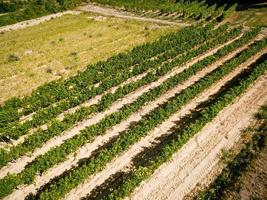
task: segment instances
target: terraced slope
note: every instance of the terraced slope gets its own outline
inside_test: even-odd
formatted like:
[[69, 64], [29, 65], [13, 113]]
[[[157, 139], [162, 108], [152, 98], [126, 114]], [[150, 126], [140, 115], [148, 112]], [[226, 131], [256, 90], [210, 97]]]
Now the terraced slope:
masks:
[[[99, 63], [65, 81], [48, 83], [25, 98], [9, 100], [1, 109], [1, 136], [2, 141], [0, 151], [0, 197], [4, 199], [77, 199], [81, 198], [92, 199], [118, 199], [122, 198], [145, 199], [164, 199], [172, 193], [173, 198], [182, 197], [194, 187], [188, 174], [193, 169], [199, 181], [207, 171], [207, 166], [211, 167], [216, 161], [216, 152], [225, 146], [229, 147], [235, 143], [222, 140], [225, 134], [223, 126], [222, 133], [215, 138], [213, 128], [221, 125], [217, 118], [224, 118], [234, 122], [230, 115], [236, 109], [235, 115], [239, 113], [240, 105], [245, 107], [247, 101], [253, 104], [247, 112], [240, 111], [240, 115], [247, 116], [240, 126], [246, 123], [254, 109], [267, 97], [265, 89], [267, 65], [266, 61], [267, 45], [266, 35], [258, 28], [246, 31], [239, 27], [230, 27], [226, 24], [215, 28], [213, 23], [205, 26], [195, 26], [186, 28], [179, 32], [168, 35], [156, 42], [137, 47], [131, 52], [113, 57], [107, 61]], [[179, 177], [171, 181], [167, 178], [163, 181], [158, 177]], [[202, 138], [197, 145], [190, 138]], [[238, 139], [238, 133], [233, 130], [233, 137]], [[164, 186], [166, 191], [160, 190]], [[194, 159], [197, 154], [198, 159]]]

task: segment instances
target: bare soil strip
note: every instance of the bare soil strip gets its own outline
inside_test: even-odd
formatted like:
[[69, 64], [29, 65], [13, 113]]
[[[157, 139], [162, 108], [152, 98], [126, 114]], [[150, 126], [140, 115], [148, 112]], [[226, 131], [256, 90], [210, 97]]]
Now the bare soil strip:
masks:
[[[99, 173], [94, 176], [92, 176], [86, 181], [82, 184], [77, 187], [78, 188], [73, 189], [65, 199], [81, 198], [87, 195], [92, 189], [98, 185], [100, 185], [112, 175], [118, 171], [125, 169], [128, 170], [130, 166], [130, 163], [133, 157], [142, 151], [144, 147], [148, 147], [157, 142], [156, 138], [160, 137], [162, 135], [167, 134], [171, 128], [175, 126], [174, 122], [186, 115], [190, 113], [191, 110], [196, 108], [199, 103], [208, 99], [212, 95], [216, 93], [224, 84], [240, 73], [243, 69], [247, 67], [263, 54], [263, 52], [261, 52], [251, 58], [246, 62], [241, 65], [231, 73], [225, 77], [206, 91], [197, 97], [192, 101], [175, 114], [173, 115], [166, 121], [154, 129], [151, 133], [138, 143], [132, 146], [129, 150], [106, 166], [106, 169]], [[201, 76], [201, 73], [198, 73], [198, 76]], [[267, 47], [264, 51], [267, 52]]]
[[219, 46], [208, 52], [196, 57], [186, 64], [183, 67], [179, 66], [167, 74], [159, 78], [158, 80], [140, 88], [134, 92], [127, 95], [122, 99], [115, 102], [107, 111], [95, 114], [88, 119], [78, 123], [74, 128], [65, 132], [61, 135], [53, 138], [47, 142], [40, 148], [35, 149], [31, 154], [27, 156], [27, 155], [23, 156], [15, 161], [2, 168], [0, 172], [0, 179], [7, 175], [7, 173], [18, 173], [23, 170], [27, 163], [33, 161], [36, 157], [45, 153], [51, 148], [59, 145], [63, 143], [67, 139], [71, 138], [76, 135], [82, 130], [86, 127], [97, 123], [107, 115], [117, 111], [125, 105], [133, 102], [140, 96], [144, 93], [151, 89], [161, 85], [164, 81], [194, 64], [199, 61], [215, 53], [220, 49], [238, 39], [238, 37], [224, 44]]
[[81, 13], [80, 11], [64, 11], [66, 12], [62, 12], [45, 16], [38, 18], [30, 20], [23, 21], [18, 23], [5, 26], [1, 27], [0, 28], [0, 32], [5, 32], [15, 30], [24, 29], [24, 28], [32, 26], [37, 25], [46, 21], [48, 21], [52, 19], [60, 17], [67, 14], [77, 15]]
[[187, 26], [190, 24], [185, 23], [181, 23], [170, 21], [152, 18], [137, 16], [136, 16], [132, 13], [118, 10], [111, 8], [104, 7], [90, 4], [88, 4], [88, 5], [80, 7], [78, 10], [86, 12], [90, 12], [99, 14], [109, 16], [127, 19], [138, 20], [151, 22], [169, 25], [176, 25], [183, 26]]
[[267, 100], [267, 81], [267, 73], [264, 76], [260, 77], [257, 81], [245, 94], [241, 96], [231, 105], [226, 108], [210, 123], [200, 132], [196, 135], [174, 156], [172, 161], [164, 165], [156, 171], [152, 178], [142, 184], [128, 199], [183, 199], [187, 194], [193, 190], [196, 185], [206, 179], [210, 179], [209, 175], [213, 168], [218, 164], [220, 159], [218, 155], [222, 149], [229, 149], [240, 139], [243, 129], [249, 124], [255, 113]]

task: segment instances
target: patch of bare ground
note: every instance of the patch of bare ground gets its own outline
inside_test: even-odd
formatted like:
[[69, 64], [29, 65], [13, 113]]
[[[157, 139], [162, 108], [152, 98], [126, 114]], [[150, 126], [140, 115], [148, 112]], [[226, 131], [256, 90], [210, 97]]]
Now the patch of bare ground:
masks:
[[38, 18], [24, 21], [14, 24], [1, 27], [0, 28], [0, 32], [5, 32], [15, 30], [24, 29], [24, 28], [36, 25], [52, 19], [60, 17], [64, 15], [69, 14], [77, 15], [81, 13], [80, 11], [64, 11], [66, 12], [62, 12], [45, 16]]
[[[267, 147], [264, 147], [250, 162], [245, 170], [241, 174], [235, 182], [230, 185], [225, 189], [224, 193], [221, 197], [221, 199], [243, 199], [242, 190], [245, 190], [244, 194], [248, 194], [248, 198], [243, 198], [248, 200], [254, 198], [259, 199], [263, 199], [267, 197], [267, 193], [265, 192], [267, 176], [266, 172], [267, 160]], [[231, 151], [226, 151], [226, 158], [223, 154], [223, 152], [220, 153], [221, 162], [217, 164], [209, 175], [210, 178], [206, 178], [203, 182], [197, 184], [197, 186], [188, 194], [183, 199], [190, 200], [196, 200], [202, 191], [206, 191], [209, 187], [210, 182], [212, 184], [217, 177], [221, 175], [221, 171], [222, 167], [225, 168], [229, 161], [233, 159], [244, 149], [245, 145], [251, 142], [253, 136], [258, 129], [263, 125], [261, 120], [255, 117], [256, 118], [252, 119], [248, 126], [243, 129], [243, 133], [240, 139], [230, 150]], [[250, 177], [253, 181], [253, 177], [258, 180], [254, 181], [251, 187]], [[247, 172], [252, 174], [246, 177]], [[249, 188], [248, 190], [243, 187]], [[266, 102], [263, 104], [266, 105]]]
[[[212, 86], [206, 91], [197, 97], [175, 114], [162, 124], [158, 126], [139, 142], [134, 145], [127, 151], [106, 166], [106, 169], [95, 175], [90, 177], [89, 179], [70, 192], [65, 199], [81, 198], [87, 195], [93, 189], [99, 185], [103, 184], [107, 179], [115, 173], [121, 170], [128, 170], [131, 166], [131, 160], [139, 153], [145, 148], [150, 146], [153, 144], [157, 143], [157, 138], [164, 134], [168, 134], [171, 128], [175, 126], [175, 121], [190, 113], [191, 110], [196, 108], [199, 103], [208, 99], [212, 95], [218, 91], [223, 85], [234, 77], [238, 74], [245, 68], [255, 61], [259, 57], [264, 53], [262, 52], [254, 56], [250, 59], [220, 81]], [[202, 76], [201, 73], [198, 73], [199, 76]], [[218, 68], [219, 63], [216, 63]], [[136, 199], [142, 199], [141, 197]], [[267, 52], [267, 49], [264, 50]]]
[[142, 87], [132, 93], [128, 94], [128, 95], [112, 104], [112, 106], [107, 110], [103, 112], [95, 114], [88, 119], [80, 122], [73, 128], [70, 130], [66, 131], [62, 134], [53, 138], [47, 142], [43, 144], [43, 146], [34, 150], [31, 154], [27, 155], [21, 157], [15, 161], [7, 165], [0, 170], [0, 178], [4, 177], [9, 173], [18, 173], [23, 170], [26, 165], [30, 162], [34, 160], [37, 156], [41, 155], [47, 152], [50, 148], [61, 145], [66, 140], [73, 137], [78, 134], [82, 130], [91, 125], [97, 123], [107, 115], [117, 111], [125, 105], [133, 102], [140, 96], [144, 93], [162, 84], [166, 80], [171, 77], [181, 72], [185, 69], [196, 63], [201, 60], [215, 53], [220, 49], [238, 39], [239, 37], [231, 40], [222, 45], [221, 45], [199, 56], [198, 56], [182, 66], [179, 66], [173, 69], [172, 71], [161, 77], [156, 81]]
[[219, 155], [222, 149], [231, 149], [241, 137], [242, 131], [254, 118], [255, 111], [256, 111], [267, 101], [267, 81], [267, 73], [264, 76], [260, 77], [252, 87], [250, 87], [246, 93], [238, 98], [235, 102], [227, 107], [210, 123], [205, 126], [203, 130], [196, 135], [175, 155], [173, 157], [172, 161], [169, 162], [160, 167], [150, 179], [142, 184], [128, 199], [182, 199], [196, 187], [198, 183], [209, 182], [214, 178], [215, 173], [214, 171], [220, 172], [223, 167], [217, 165], [220, 165], [220, 160]]

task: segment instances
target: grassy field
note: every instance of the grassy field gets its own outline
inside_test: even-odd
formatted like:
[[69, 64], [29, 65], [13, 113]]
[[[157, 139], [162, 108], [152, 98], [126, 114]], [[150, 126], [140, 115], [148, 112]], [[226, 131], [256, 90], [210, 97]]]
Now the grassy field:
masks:
[[133, 47], [142, 43], [155, 40], [164, 34], [176, 28], [165, 26], [161, 26], [147, 22], [143, 22], [113, 18], [108, 18], [91, 14], [81, 14], [79, 15], [67, 15], [39, 25], [16, 31], [8, 32], [0, 35], [0, 44], [1, 48], [0, 53], [0, 103], [13, 96], [22, 95], [28, 93], [45, 82], [75, 74], [79, 70], [83, 70], [88, 64], [107, 59], [107, 58], [120, 52], [132, 49]]

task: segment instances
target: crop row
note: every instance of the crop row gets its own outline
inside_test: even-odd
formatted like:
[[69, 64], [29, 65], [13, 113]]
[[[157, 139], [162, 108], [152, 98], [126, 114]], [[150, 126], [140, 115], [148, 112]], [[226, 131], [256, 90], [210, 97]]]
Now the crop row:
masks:
[[[6, 165], [9, 161], [14, 160], [28, 152], [33, 150], [36, 148], [41, 146], [47, 141], [55, 136], [72, 127], [78, 122], [88, 117], [91, 113], [96, 112], [100, 112], [105, 110], [117, 99], [122, 97], [132, 91], [145, 84], [157, 79], [161, 76], [165, 74], [178, 65], [182, 64], [186, 62], [192, 58], [209, 49], [213, 48], [213, 46], [217, 44], [221, 44], [240, 33], [240, 29], [234, 29], [218, 39], [210, 41], [206, 43], [202, 46], [197, 49], [192, 51], [185, 55], [178, 58], [167, 64], [163, 67], [158, 69], [155, 73], [150, 73], [139, 81], [130, 83], [119, 89], [114, 93], [108, 94], [102, 98], [98, 104], [87, 107], [82, 107], [71, 114], [66, 115], [63, 121], [55, 121], [49, 126], [47, 130], [38, 130], [26, 138], [24, 142], [15, 146], [12, 146], [9, 150], [1, 149], [0, 154], [0, 166]], [[259, 30], [254, 30], [252, 34], [248, 32], [244, 37], [246, 41], [255, 35]], [[101, 127], [109, 127], [111, 126], [102, 126]], [[225, 50], [224, 54], [228, 53]]]
[[[227, 6], [223, 5], [223, 1], [219, 1], [214, 2], [210, 1], [190, 1], [190, 3], [183, 1], [157, 1], [153, 0], [141, 1], [135, 1], [113, 0], [92, 0], [95, 2], [100, 4], [109, 5], [117, 7], [122, 7], [127, 10], [134, 11], [138, 13], [146, 11], [150, 11], [150, 17], [157, 17], [158, 13], [163, 14], [166, 16], [167, 14], [176, 13], [178, 19], [190, 19], [199, 20], [201, 19], [208, 20], [215, 16], [219, 14], [224, 14], [225, 12], [229, 12], [233, 9], [232, 7], [233, 3], [231, 3]], [[158, 11], [154, 14], [153, 11]]]
[[[44, 124], [61, 113], [70, 108], [80, 104], [89, 99], [95, 96], [104, 92], [108, 89], [115, 85], [119, 84], [124, 80], [133, 76], [141, 73], [149, 69], [155, 69], [160, 66], [160, 64], [170, 59], [174, 58], [177, 54], [184, 53], [188, 52], [191, 48], [200, 43], [211, 37], [212, 38], [218, 36], [219, 33], [225, 32], [228, 26], [223, 26], [215, 31], [209, 32], [208, 30], [206, 35], [203, 34], [196, 39], [185, 43], [180, 43], [179, 47], [175, 48], [170, 51], [163, 54], [156, 59], [149, 61], [144, 62], [135, 67], [132, 71], [123, 72], [123, 76], [114, 78], [114, 76], [112, 80], [108, 81], [103, 80], [103, 84], [93, 90], [92, 88], [90, 92], [80, 92], [79, 96], [74, 96], [64, 100], [59, 103], [55, 105], [50, 106], [37, 112], [33, 115], [32, 120], [29, 120], [24, 123], [19, 123], [12, 127], [9, 126], [3, 130], [4, 132], [2, 139], [16, 139], [20, 136], [26, 134], [30, 129], [38, 126]], [[200, 32], [197, 33], [200, 34]]]
[[[207, 107], [206, 107], [198, 113], [198, 118], [188, 123], [186, 127], [182, 130], [177, 133], [173, 133], [174, 137], [167, 143], [164, 144], [153, 159], [149, 160], [144, 166], [141, 165], [137, 168], [130, 172], [126, 180], [121, 183], [119, 187], [112, 191], [101, 199], [122, 199], [132, 193], [135, 188], [139, 186], [141, 182], [150, 178], [155, 171], [157, 169], [163, 164], [170, 160], [175, 153], [193, 136], [201, 130], [207, 123], [212, 121], [218, 114], [223, 108], [232, 103], [235, 99], [237, 97], [246, 91], [247, 88], [260, 76], [267, 70], [267, 61], [266, 61], [254, 68], [251, 73], [237, 84], [229, 88], [227, 92], [223, 94], [215, 101]], [[57, 186], [52, 189], [46, 191], [42, 194], [40, 199], [50, 199], [52, 194], [55, 195], [54, 190], [59, 187]], [[203, 199], [213, 199], [212, 196], [214, 191], [209, 194]]]
[[[142, 45], [135, 48], [130, 53], [121, 53], [112, 57], [105, 62], [101, 61], [96, 64], [88, 66], [86, 70], [66, 80], [53, 81], [44, 85], [33, 91], [31, 95], [23, 98], [13, 98], [7, 101], [4, 106], [0, 107], [0, 128], [7, 126], [8, 123], [19, 120], [21, 116], [29, 114], [41, 108], [43, 108], [68, 97], [77, 96], [82, 91], [86, 92], [93, 95], [95, 89], [93, 85], [109, 78], [109, 79], [115, 77], [118, 72], [127, 72], [131, 66], [135, 65], [166, 51], [171, 48], [179, 45], [190, 38], [191, 34], [197, 38], [213, 27], [213, 23], [203, 28], [197, 26], [195, 27], [186, 28], [176, 33], [172, 33], [162, 37], [159, 41]], [[107, 86], [112, 84], [110, 82]]]
[[[132, 145], [148, 134], [151, 130], [164, 121], [199, 94], [230, 72], [254, 54], [267, 45], [267, 40], [261, 42], [240, 54], [238, 57], [233, 59], [226, 64], [216, 69], [196, 83], [187, 88], [154, 110], [142, 120], [138, 122], [130, 129], [121, 134], [115, 141], [99, 151], [88, 160], [78, 167], [70, 171], [47, 187], [44, 191], [40, 193], [40, 199], [59, 199], [81, 183], [88, 177], [93, 174], [104, 169], [107, 163], [120, 154], [127, 150]], [[193, 130], [199, 130], [194, 127]], [[204, 125], [201, 122], [200, 125]], [[187, 126], [191, 128], [193, 126]]]
[[[40, 156], [23, 170], [20, 174], [14, 175], [9, 175], [0, 181], [1, 192], [2, 190], [1, 196], [5, 196], [11, 192], [18, 184], [27, 184], [31, 183], [38, 172], [43, 172], [45, 171], [55, 164], [63, 161], [66, 159], [67, 155], [77, 150], [81, 146], [86, 143], [92, 141], [94, 137], [100, 134], [103, 134], [107, 128], [118, 123], [127, 117], [130, 113], [134, 112], [142, 105], [149, 100], [152, 101], [170, 88], [175, 86], [180, 82], [195, 74], [200, 69], [217, 60], [223, 53], [223, 50], [222, 52], [212, 56], [211, 58], [205, 60], [205, 62], [198, 63], [181, 73], [169, 79], [157, 88], [145, 93], [135, 102], [126, 106], [119, 111], [103, 119], [101, 123], [91, 126], [86, 129], [80, 134], [66, 141], [60, 146], [54, 148], [45, 154]], [[140, 121], [137, 126], [127, 132], [118, 138], [117, 142], [113, 143], [108, 149], [104, 149], [98, 154], [92, 160], [73, 172], [77, 176], [73, 182], [72, 187], [78, 184], [88, 176], [93, 173], [102, 169], [108, 161], [118, 154], [129, 148], [130, 145], [137, 141], [156, 125], [165, 119], [187, 102], [206, 88], [226, 74], [243, 61], [246, 59], [244, 55], [248, 56], [255, 53], [265, 45], [265, 41], [259, 44], [255, 47], [242, 53], [238, 58], [231, 62], [223, 68], [220, 68], [199, 82], [184, 90], [181, 94], [177, 95], [159, 108], [157, 108], [152, 112], [148, 118]], [[64, 194], [70, 189], [68, 185], [68, 189], [64, 188]], [[235, 65], [230, 64], [235, 61]], [[85, 169], [87, 173], [83, 173]], [[60, 189], [58, 192], [62, 192]]]

